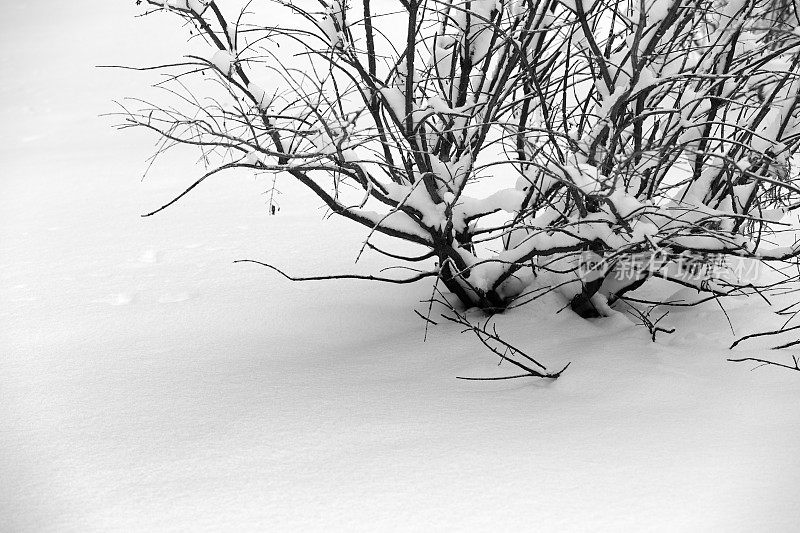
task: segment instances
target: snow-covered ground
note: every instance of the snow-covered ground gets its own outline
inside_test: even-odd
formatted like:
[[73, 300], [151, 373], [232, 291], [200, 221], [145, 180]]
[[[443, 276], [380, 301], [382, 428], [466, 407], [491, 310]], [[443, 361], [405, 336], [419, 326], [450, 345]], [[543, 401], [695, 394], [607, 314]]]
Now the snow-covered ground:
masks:
[[[669, 314], [679, 332], [651, 344], [645, 330], [620, 317], [589, 322], [542, 304], [498, 317], [499, 330], [553, 368], [573, 363], [559, 381], [464, 382], [455, 375], [487, 376], [502, 371], [475, 340], [452, 326], [435, 327], [423, 343], [424, 323], [412, 313], [431, 292], [428, 283], [407, 287], [352, 281], [293, 284], [258, 266], [231, 263], [243, 257], [270, 261], [295, 273], [372, 272], [386, 264], [371, 255], [352, 265], [364, 233], [341, 220], [323, 220], [319, 205], [283, 178], [280, 216], [269, 217], [263, 193], [270, 183], [247, 175], [216, 177], [170, 210], [145, 220], [138, 215], [164, 203], [192, 178], [186, 157], [168, 158], [144, 181], [139, 181], [154, 139], [137, 132], [116, 133], [98, 114], [114, 110], [111, 99], [136, 93], [146, 80], [141, 75], [93, 68], [106, 63], [142, 64], [170, 59], [184, 37], [166, 17], [136, 21], [134, 2], [58, 2], [35, 0], [7, 4], [0, 26], [0, 431], [0, 531], [37, 531], [334, 529], [338, 530], [519, 529], [534, 530], [795, 531], [800, 520], [800, 379], [797, 372], [726, 362], [733, 334], [717, 304]], [[738, 337], [776, 322], [762, 302], [749, 299], [726, 306]], [[760, 350], [754, 341], [735, 353], [790, 358]]]

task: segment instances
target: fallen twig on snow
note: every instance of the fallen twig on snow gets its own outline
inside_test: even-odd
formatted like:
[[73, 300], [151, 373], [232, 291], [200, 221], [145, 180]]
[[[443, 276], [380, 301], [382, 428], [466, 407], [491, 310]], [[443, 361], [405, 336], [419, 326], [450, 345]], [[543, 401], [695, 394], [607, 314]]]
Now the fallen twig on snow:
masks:
[[[478, 377], [467, 377], [457, 376], [457, 379], [472, 380], [489, 380], [512, 379], [527, 377], [536, 377], [550, 379], [557, 379], [566, 370], [570, 362], [557, 372], [548, 372], [546, 367], [515, 346], [500, 338], [494, 323], [491, 331], [488, 330], [489, 318], [481, 326], [473, 324], [466, 316], [451, 308], [452, 316], [441, 314], [443, 319], [465, 326], [464, 332], [472, 331], [483, 345], [501, 358], [501, 362], [506, 361], [526, 372], [525, 374], [509, 376], [484, 378]], [[513, 356], [520, 356], [542, 370], [536, 370], [530, 366], [514, 359]]]
[[744, 362], [749, 361], [762, 363], [751, 370], [754, 370], [762, 366], [769, 365], [776, 366], [792, 370], [800, 371], [800, 363], [797, 356], [792, 356], [794, 366], [792, 366], [777, 362], [758, 358], [754, 358], [750, 357], [737, 359], [727, 359], [728, 361], [735, 362]]

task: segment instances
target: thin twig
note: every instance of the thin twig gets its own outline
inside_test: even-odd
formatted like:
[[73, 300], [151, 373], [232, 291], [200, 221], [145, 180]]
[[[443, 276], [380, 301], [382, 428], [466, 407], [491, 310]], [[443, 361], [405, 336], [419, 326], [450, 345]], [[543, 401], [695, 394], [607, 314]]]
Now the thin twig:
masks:
[[759, 366], [769, 365], [781, 367], [786, 369], [800, 371], [800, 363], [797, 356], [792, 356], [794, 366], [792, 366], [777, 362], [758, 358], [751, 358], [751, 357], [736, 359], [727, 359], [728, 361], [735, 362], [745, 362], [749, 361], [761, 363], [763, 364]]
[[251, 263], [260, 265], [268, 268], [278, 273], [285, 278], [291, 281], [297, 282], [312, 281], [321, 281], [345, 279], [353, 279], [401, 284], [413, 283], [429, 277], [438, 276], [438, 272], [423, 272], [410, 278], [402, 279], [379, 277], [370, 275], [348, 274], [339, 274], [315, 276], [293, 276], [286, 273], [273, 265], [256, 260], [244, 259], [239, 260], [235, 260], [234, 263]]

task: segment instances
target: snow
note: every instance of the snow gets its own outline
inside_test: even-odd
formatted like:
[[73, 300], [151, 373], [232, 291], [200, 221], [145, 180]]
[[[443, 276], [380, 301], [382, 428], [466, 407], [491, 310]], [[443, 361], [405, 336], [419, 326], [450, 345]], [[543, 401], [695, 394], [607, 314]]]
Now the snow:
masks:
[[248, 152], [242, 160], [240, 164], [249, 165], [255, 165], [259, 163], [259, 162], [263, 162], [262, 154], [259, 152], [254, 150], [249, 152]]
[[[86, 4], [34, 0], [7, 5], [0, 44], [15, 53], [1, 57], [0, 212], [0, 514], [6, 531], [357, 530], [738, 531], [792, 531], [800, 519], [798, 455], [800, 389], [796, 372], [725, 361], [730, 355], [788, 358], [791, 352], [766, 352], [769, 341], [752, 341], [727, 351], [734, 336], [716, 302], [671, 311], [664, 324], [679, 331], [650, 343], [647, 332], [616, 312], [608, 319], [584, 320], [563, 310], [556, 297], [497, 317], [498, 330], [553, 369], [573, 363], [559, 381], [464, 382], [453, 377], [503, 375], [510, 371], [455, 326], [433, 326], [424, 343], [424, 323], [412, 313], [431, 292], [427, 281], [411, 287], [352, 281], [294, 284], [256, 266], [231, 264], [241, 258], [265, 259], [297, 275], [348, 272], [372, 273], [391, 264], [370, 253], [352, 264], [366, 231], [337, 218], [322, 220], [315, 202], [287, 178], [280, 180], [282, 213], [270, 217], [262, 194], [269, 182], [246, 172], [208, 180], [178, 204], [152, 218], [139, 217], [179, 192], [202, 171], [188, 168], [196, 152], [168, 154], [144, 181], [139, 181], [154, 140], [142, 132], [115, 133], [98, 114], [114, 110], [110, 99], [139, 94], [143, 74], [93, 68], [95, 64], [164, 62], [182, 54], [185, 46], [170, 13], [134, 21], [135, 2]], [[738, 337], [777, 323], [759, 298], [724, 304]], [[67, 49], [52, 48], [52, 37], [64, 27], [81, 28]]]
[[651, 27], [659, 24], [663, 21], [674, 2], [670, 0], [653, 0], [652, 2], [648, 2], [647, 11], [647, 22]]
[[318, 24], [328, 42], [333, 49], [343, 40], [343, 5], [341, 0], [334, 0], [330, 5], [324, 14], [322, 14]]
[[217, 50], [210, 60], [211, 64], [226, 76], [230, 75], [235, 61], [235, 56], [230, 51], [224, 50]]
[[206, 7], [206, 3], [202, 0], [187, 0], [187, 7], [196, 13], [202, 13]]
[[443, 99], [437, 96], [435, 96], [428, 99], [428, 103], [431, 108], [437, 113], [444, 115], [452, 114], [454, 111]]
[[644, 67], [640, 72], [639, 79], [630, 92], [632, 96], [643, 90], [649, 88], [663, 81], [657, 76], [653, 72], [650, 68]]
[[395, 87], [384, 87], [379, 90], [387, 105], [396, 119], [400, 121], [404, 120], [406, 116], [405, 110], [406, 102], [405, 96], [399, 88]]
[[266, 110], [268, 108], [272, 98], [274, 94], [269, 94], [262, 88], [254, 83], [250, 82], [247, 87], [247, 89], [254, 99], [257, 107], [262, 110]]
[[765, 220], [773, 222], [779, 222], [783, 219], [786, 214], [786, 210], [782, 208], [772, 209], [762, 211], [759, 213], [759, 217]]
[[387, 196], [399, 204], [399, 206], [407, 206], [419, 212], [422, 217], [421, 221], [427, 227], [443, 229], [446, 224], [446, 219], [444, 213], [446, 207], [444, 203], [435, 204], [431, 199], [429, 194], [423, 184], [423, 180], [419, 178], [413, 186], [399, 185], [391, 182], [383, 184], [387, 191]]
[[156, 3], [163, 5], [165, 9], [191, 10], [197, 13], [203, 13], [206, 7], [206, 3], [202, 0], [163, 0]]

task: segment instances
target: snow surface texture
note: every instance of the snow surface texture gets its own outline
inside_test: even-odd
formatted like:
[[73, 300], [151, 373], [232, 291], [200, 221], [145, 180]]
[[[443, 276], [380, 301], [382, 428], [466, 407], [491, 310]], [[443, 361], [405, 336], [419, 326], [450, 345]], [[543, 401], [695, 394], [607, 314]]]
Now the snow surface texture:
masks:
[[[153, 139], [139, 133], [115, 134], [97, 114], [114, 109], [109, 102], [144, 83], [139, 75], [93, 69], [92, 64], [169, 61], [164, 51], [184, 46], [167, 14], [136, 22], [134, 3], [37, 1], [8, 3], [2, 22], [0, 176], [0, 521], [2, 531], [298, 530], [302, 528], [346, 530], [517, 529], [548, 531], [793, 531], [800, 522], [800, 460], [798, 456], [800, 382], [795, 372], [725, 362], [733, 335], [717, 305], [670, 313], [669, 324], [680, 332], [650, 344], [645, 331], [621, 317], [588, 322], [545, 306], [501, 316], [498, 329], [555, 369], [573, 362], [559, 381], [463, 382], [456, 375], [484, 376], [508, 373], [455, 326], [434, 328], [423, 344], [423, 324], [411, 311], [430, 291], [424, 282], [412, 289], [353, 281], [294, 285], [252, 265], [231, 265], [239, 258], [268, 259], [296, 273], [371, 271], [383, 264], [371, 256], [352, 266], [364, 232], [343, 221], [320, 221], [320, 212], [302, 204], [309, 199], [284, 178], [281, 215], [269, 218], [263, 195], [268, 183], [245, 175], [211, 180], [179, 204], [149, 220], [138, 215], [160, 205], [189, 182], [186, 158], [168, 159], [143, 183], [136, 179]], [[775, 323], [760, 302], [744, 301], [727, 307], [738, 336]], [[64, 27], [93, 29], [73, 32], [68, 46], [55, 42]], [[752, 343], [735, 354], [773, 357]]]

